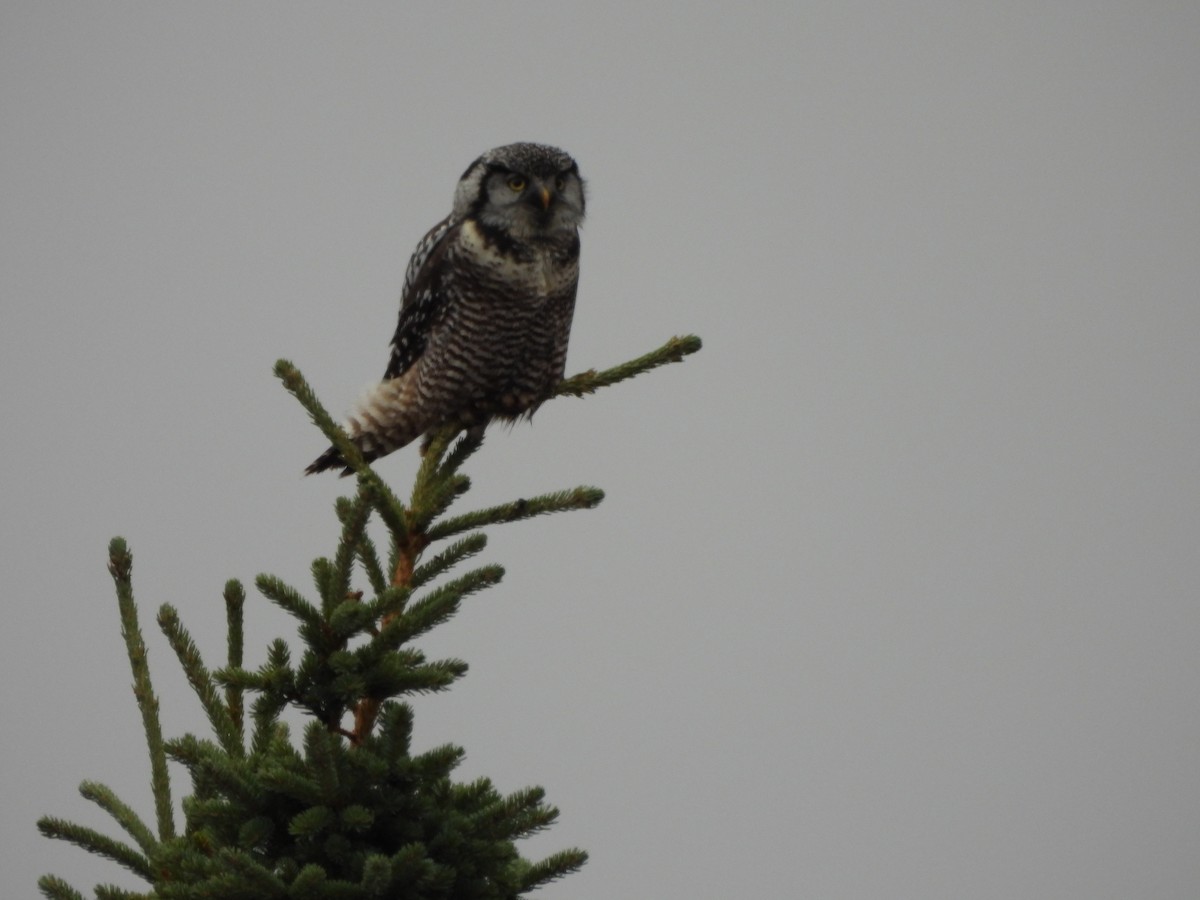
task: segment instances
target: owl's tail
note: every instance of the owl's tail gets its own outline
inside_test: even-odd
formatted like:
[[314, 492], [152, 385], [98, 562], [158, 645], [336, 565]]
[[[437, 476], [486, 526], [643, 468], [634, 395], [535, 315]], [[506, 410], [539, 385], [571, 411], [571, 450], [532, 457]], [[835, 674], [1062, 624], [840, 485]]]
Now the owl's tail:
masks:
[[[351, 430], [352, 440], [366, 462], [369, 463], [412, 441], [418, 435], [403, 433], [399, 434], [393, 433], [386, 435], [356, 434]], [[331, 446], [305, 469], [305, 474], [309, 475], [341, 467], [340, 477], [352, 475], [354, 470], [349, 466], [341, 452], [335, 446]]]
[[[367, 462], [380, 458], [410, 443], [437, 422], [424, 412], [414, 392], [414, 384], [411, 378], [402, 377], [385, 381], [367, 390], [360, 399], [353, 413], [349, 415], [343, 427]], [[353, 474], [339, 450], [332, 445], [305, 470], [306, 475], [341, 468], [343, 477]]]
[[306, 475], [310, 475], [341, 467], [341, 477], [346, 477], [354, 471], [347, 466], [345, 460], [336, 447], [331, 446], [304, 470]]

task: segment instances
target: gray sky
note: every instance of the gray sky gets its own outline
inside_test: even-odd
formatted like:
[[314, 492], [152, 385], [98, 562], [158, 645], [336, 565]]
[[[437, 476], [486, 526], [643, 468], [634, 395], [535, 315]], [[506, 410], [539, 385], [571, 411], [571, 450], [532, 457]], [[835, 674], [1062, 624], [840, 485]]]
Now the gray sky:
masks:
[[[1192, 3], [876, 3], [404, 5], [9, 3], [0, 8], [0, 383], [0, 550], [8, 614], [0, 636], [5, 740], [0, 745], [0, 868], [8, 895], [34, 896], [36, 875], [52, 870], [79, 884], [139, 882], [33, 830], [44, 812], [103, 827], [107, 818], [75, 793], [81, 779], [100, 779], [151, 816], [145, 751], [104, 558], [110, 536], [127, 536], [168, 734], [206, 726], [152, 617], [160, 602], [173, 602], [214, 666], [223, 654], [222, 583], [268, 571], [308, 590], [310, 559], [334, 549], [333, 500], [347, 483], [299, 476], [325, 443], [269, 372], [280, 355], [295, 360], [330, 408], [343, 412], [384, 367], [404, 267], [414, 242], [448, 210], [456, 178], [481, 150], [518, 139], [557, 143], [575, 155], [592, 189], [569, 371], [622, 362], [681, 332], [704, 337], [700, 356], [592, 398], [550, 403], [530, 426], [495, 431], [471, 466], [473, 506], [588, 482], [609, 493], [599, 510], [494, 529], [486, 556], [509, 574], [422, 646], [469, 660], [472, 673], [449, 694], [418, 702], [417, 745], [457, 741], [469, 751], [460, 777], [490, 776], [504, 792], [542, 783], [563, 817], [525, 853], [582, 845], [593, 861], [545, 897], [1194, 898], [1200, 881], [1200, 653], [1200, 353], [1200, 7]], [[246, 626], [251, 663], [291, 624], [254, 593]], [[401, 490], [410, 482], [417, 454], [406, 450], [378, 467]]]

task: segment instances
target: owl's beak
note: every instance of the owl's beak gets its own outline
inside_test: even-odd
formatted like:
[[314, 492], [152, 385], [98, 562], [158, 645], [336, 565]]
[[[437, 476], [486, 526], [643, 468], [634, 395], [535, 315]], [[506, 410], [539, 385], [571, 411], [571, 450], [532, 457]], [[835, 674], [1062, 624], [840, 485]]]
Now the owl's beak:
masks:
[[544, 210], [548, 210], [552, 197], [550, 189], [544, 186], [540, 189], [540, 196], [542, 204]]

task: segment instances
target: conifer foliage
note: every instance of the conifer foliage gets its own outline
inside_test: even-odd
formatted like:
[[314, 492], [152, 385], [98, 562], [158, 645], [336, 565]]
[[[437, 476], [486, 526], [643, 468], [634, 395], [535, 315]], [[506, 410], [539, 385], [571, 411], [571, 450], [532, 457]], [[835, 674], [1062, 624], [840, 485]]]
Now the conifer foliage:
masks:
[[[434, 436], [425, 450], [409, 501], [404, 504], [368, 465], [327, 413], [295, 367], [281, 359], [275, 372], [353, 468], [358, 490], [335, 504], [342, 532], [333, 557], [314, 560], [311, 596], [273, 576], [258, 576], [257, 591], [297, 620], [300, 652], [280, 638], [269, 644], [266, 662], [255, 671], [243, 667], [243, 587], [229, 580], [224, 592], [229, 644], [224, 667], [209, 669], [173, 607], [162, 605], [157, 619], [199, 701], [213, 734], [163, 739], [132, 587], [132, 556], [123, 538], [112, 539], [108, 557], [150, 758], [155, 820], [152, 827], [102, 783], [83, 782], [80, 793], [110, 814], [128, 837], [122, 840], [53, 816], [38, 821], [41, 832], [112, 860], [146, 880], [145, 892], [98, 884], [93, 893], [98, 900], [269, 900], [364, 900], [372, 898], [483, 900], [517, 897], [581, 867], [585, 851], [567, 848], [535, 863], [522, 857], [513, 842], [547, 828], [559, 814], [537, 786], [502, 796], [487, 778], [460, 784], [451, 777], [465, 751], [451, 744], [412, 754], [413, 710], [401, 697], [446, 689], [467, 671], [467, 663], [456, 659], [428, 660], [413, 642], [455, 614], [464, 598], [500, 581], [502, 568], [487, 564], [450, 579], [443, 576], [485, 548], [484, 527], [548, 513], [594, 507], [604, 494], [586, 486], [448, 517], [448, 508], [471, 487], [461, 468], [482, 442], [449, 429]], [[675, 338], [651, 354], [602, 372], [588, 371], [562, 382], [556, 394], [581, 396], [698, 351], [697, 337]], [[184, 828], [176, 832], [167, 760], [182, 764], [190, 776], [192, 793], [183, 800]], [[55, 900], [85, 896], [61, 879], [47, 874], [38, 881], [43, 894]], [[295, 740], [280, 715], [289, 707], [307, 713], [303, 736]], [[386, 567], [367, 527], [374, 517], [383, 523], [389, 543]]]

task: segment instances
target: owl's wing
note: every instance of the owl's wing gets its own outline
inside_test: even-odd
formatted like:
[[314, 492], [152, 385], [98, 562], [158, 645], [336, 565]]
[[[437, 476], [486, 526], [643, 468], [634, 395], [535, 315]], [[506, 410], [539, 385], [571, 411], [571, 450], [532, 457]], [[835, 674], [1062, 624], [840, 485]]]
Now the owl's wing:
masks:
[[406, 273], [397, 328], [391, 343], [388, 364], [383, 377], [385, 381], [399, 377], [412, 366], [424, 351], [430, 329], [439, 316], [444, 304], [442, 269], [449, 241], [448, 237], [457, 226], [448, 217], [427, 233], [418, 244], [409, 263]]

